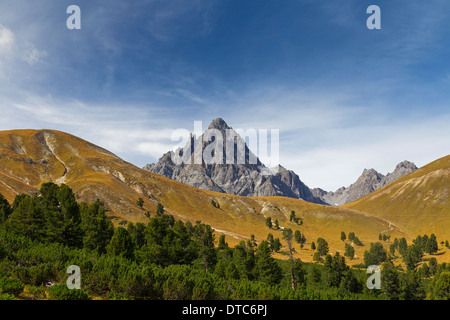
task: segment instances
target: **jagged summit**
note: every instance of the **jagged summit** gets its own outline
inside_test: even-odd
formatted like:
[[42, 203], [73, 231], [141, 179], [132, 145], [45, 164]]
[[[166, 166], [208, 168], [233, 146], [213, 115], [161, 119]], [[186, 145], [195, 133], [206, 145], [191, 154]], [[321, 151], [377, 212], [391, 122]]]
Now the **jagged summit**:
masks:
[[208, 129], [217, 129], [222, 131], [224, 130], [231, 129], [233, 128], [229, 127], [227, 123], [221, 118], [217, 118], [213, 120], [209, 126]]
[[325, 202], [331, 205], [341, 205], [349, 203], [358, 199], [384, 186], [393, 182], [401, 177], [418, 169], [414, 163], [408, 161], [404, 161], [398, 164], [397, 163], [395, 170], [391, 173], [389, 173], [385, 176], [374, 169], [364, 169], [361, 175], [356, 182], [352, 184], [347, 188], [344, 187], [340, 188], [334, 192], [328, 192], [318, 188], [311, 190], [316, 197], [320, 197]]
[[[164, 154], [156, 164], [147, 164], [144, 169], [198, 188], [231, 194], [247, 196], [283, 196], [302, 199], [309, 202], [333, 205], [342, 205], [358, 199], [380, 188], [417, 169], [413, 162], [405, 161], [398, 164], [393, 172], [385, 176], [374, 169], [364, 169], [358, 180], [347, 188], [343, 187], [332, 193], [319, 188], [311, 189], [306, 186], [294, 172], [279, 165], [274, 168], [267, 168], [251, 151], [242, 139], [220, 116], [212, 121], [208, 128], [222, 131], [224, 142], [222, 164], [206, 164], [203, 160], [195, 162], [192, 154], [191, 161], [180, 164], [176, 164], [172, 161], [171, 152]], [[230, 163], [225, 161], [227, 132], [228, 128], [237, 136], [239, 141], [244, 144], [245, 156], [245, 163]], [[175, 151], [184, 154], [196, 146], [201, 146], [201, 155], [207, 146], [214, 141], [212, 137], [204, 133], [198, 137], [191, 136], [190, 142], [182, 149]], [[249, 162], [250, 154], [256, 158], [256, 162]], [[275, 174], [266, 175], [270, 171]]]
[[[233, 129], [232, 134], [238, 137], [237, 141], [232, 140], [237, 151], [237, 142], [244, 144], [245, 161], [239, 163], [235, 157], [233, 163], [226, 162], [206, 164], [203, 158], [201, 162], [191, 161], [187, 163], [176, 164], [171, 160], [170, 153], [163, 155], [156, 164], [148, 164], [143, 168], [150, 171], [198, 188], [237, 195], [250, 196], [282, 196], [300, 199], [311, 202], [325, 204], [322, 200], [312, 195], [311, 191], [300, 179], [297, 174], [280, 166], [270, 169], [265, 166], [256, 155], [252, 153], [243, 139]], [[197, 138], [191, 137], [190, 141], [182, 150], [181, 154], [192, 149], [192, 145], [201, 146], [201, 154], [212, 141], [211, 137], [204, 134]], [[218, 129], [225, 135], [225, 130], [232, 129], [222, 118], [215, 118], [207, 129]], [[226, 149], [225, 140], [231, 138], [224, 136], [223, 159], [225, 159]], [[254, 161], [250, 161], [250, 156], [254, 157]], [[274, 174], [268, 175], [269, 170]]]

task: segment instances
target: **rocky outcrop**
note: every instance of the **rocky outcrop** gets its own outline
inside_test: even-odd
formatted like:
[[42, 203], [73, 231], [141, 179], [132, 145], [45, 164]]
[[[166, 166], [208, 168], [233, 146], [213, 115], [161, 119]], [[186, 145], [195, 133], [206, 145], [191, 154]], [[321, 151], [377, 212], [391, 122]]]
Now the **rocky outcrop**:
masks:
[[[301, 199], [311, 202], [325, 204], [320, 198], [314, 196], [309, 188], [302, 182], [297, 174], [280, 166], [275, 170], [267, 168], [249, 149], [245, 142], [223, 119], [219, 118], [212, 121], [208, 129], [215, 129], [221, 132], [224, 139], [222, 157], [215, 155], [222, 159], [222, 163], [205, 163], [205, 159], [201, 159], [201, 163], [195, 161], [194, 146], [200, 147], [202, 152], [216, 139], [210, 136], [203, 135], [197, 138], [192, 135], [190, 141], [184, 148], [164, 154], [156, 164], [145, 165], [144, 169], [195, 187], [208, 190], [243, 196], [283, 196]], [[226, 162], [227, 141], [232, 143], [227, 145], [234, 147], [233, 163]], [[174, 154], [181, 156], [190, 154], [190, 157], [186, 157], [184, 163], [174, 163], [173, 158]], [[244, 161], [238, 161], [237, 152], [238, 148], [243, 148], [245, 155]], [[268, 170], [272, 170], [273, 174], [265, 174]]]
[[[215, 163], [207, 163], [200, 155], [200, 162], [193, 150], [201, 150], [200, 154], [217, 139], [209, 133], [205, 133], [198, 138], [192, 135], [187, 145], [173, 152], [168, 152], [161, 157], [157, 163], [145, 165], [144, 169], [192, 186], [202, 189], [243, 196], [282, 196], [301, 199], [309, 202], [332, 205], [342, 205], [356, 200], [375, 190], [384, 186], [417, 169], [413, 163], [406, 161], [399, 163], [393, 172], [385, 176], [373, 169], [365, 169], [356, 182], [347, 188], [343, 187], [333, 192], [326, 191], [319, 188], [311, 189], [306, 186], [294, 172], [279, 166], [275, 174], [268, 175], [264, 173], [268, 168], [251, 152], [243, 139], [221, 118], [214, 119], [208, 128], [220, 131], [223, 138], [223, 155], [218, 154]], [[227, 164], [226, 157], [227, 145], [235, 147], [233, 163]], [[245, 154], [245, 161], [237, 161], [236, 150], [241, 147]], [[183, 163], [173, 163], [174, 155], [185, 156]], [[251, 157], [255, 161], [250, 161]]]
[[396, 166], [395, 170], [391, 173], [389, 173], [385, 176], [373, 169], [365, 169], [357, 181], [347, 188], [343, 187], [340, 188], [334, 192], [328, 192], [318, 188], [312, 189], [312, 194], [328, 204], [333, 205], [341, 205], [352, 202], [384, 186], [393, 182], [403, 176], [412, 172], [417, 169], [414, 163], [407, 161], [403, 161]]

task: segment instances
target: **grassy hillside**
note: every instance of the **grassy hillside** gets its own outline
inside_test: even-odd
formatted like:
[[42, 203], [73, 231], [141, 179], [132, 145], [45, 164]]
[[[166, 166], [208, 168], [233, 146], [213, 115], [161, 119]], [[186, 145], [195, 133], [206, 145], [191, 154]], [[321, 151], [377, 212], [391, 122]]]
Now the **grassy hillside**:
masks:
[[358, 200], [344, 206], [343, 207], [366, 212], [390, 221], [399, 228], [406, 232], [411, 237], [418, 234], [425, 234], [435, 233], [437, 237], [443, 240], [450, 238], [450, 154], [429, 164], [415, 171], [380, 189], [373, 192]]
[[[341, 208], [318, 205], [295, 199], [279, 197], [249, 198], [201, 190], [144, 170], [124, 161], [107, 150], [68, 134], [52, 130], [16, 130], [0, 132], [0, 191], [11, 203], [17, 193], [32, 193], [37, 191], [42, 183], [50, 181], [70, 185], [79, 201], [93, 202], [98, 198], [104, 201], [109, 215], [116, 225], [123, 220], [134, 222], [145, 222], [149, 219], [145, 214], [147, 210], [153, 216], [158, 202], [163, 204], [167, 212], [184, 221], [194, 221], [199, 220], [212, 226], [219, 233], [226, 234], [230, 245], [236, 244], [254, 234], [258, 241], [265, 240], [269, 231], [276, 237], [281, 238], [281, 230], [269, 230], [265, 225], [265, 218], [269, 216], [279, 220], [280, 226], [299, 230], [308, 238], [304, 249], [296, 248], [299, 256], [305, 261], [311, 261], [313, 252], [310, 248], [311, 241], [316, 241], [319, 236], [329, 241], [331, 253], [344, 249], [344, 243], [340, 239], [340, 232], [355, 232], [365, 246], [356, 247], [356, 256], [361, 257], [370, 242], [378, 241], [378, 235], [383, 232], [391, 234], [391, 238], [405, 236], [402, 226], [410, 227], [394, 219], [395, 226], [390, 224], [389, 215], [385, 216], [374, 212], [378, 217], [362, 212], [359, 207]], [[292, 209], [304, 221], [302, 226], [289, 222], [289, 216]], [[144, 200], [143, 210], [136, 203], [141, 196]], [[216, 208], [211, 203], [211, 199], [220, 204], [220, 208]], [[411, 231], [420, 229], [407, 229], [411, 238], [416, 236]], [[352, 261], [361, 264], [362, 258]], [[430, 229], [423, 228], [426, 232], [430, 234]], [[446, 203], [448, 209], [448, 191]]]

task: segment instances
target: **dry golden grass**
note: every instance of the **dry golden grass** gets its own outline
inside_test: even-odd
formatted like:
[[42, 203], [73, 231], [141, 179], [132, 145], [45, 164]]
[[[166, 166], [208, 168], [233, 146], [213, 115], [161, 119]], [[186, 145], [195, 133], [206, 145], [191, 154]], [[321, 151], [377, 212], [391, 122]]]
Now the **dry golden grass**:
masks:
[[[383, 232], [390, 234], [392, 240], [396, 237], [406, 236], [409, 240], [417, 234], [406, 233], [399, 221], [388, 216], [364, 213], [357, 206], [348, 208], [323, 206], [296, 199], [280, 197], [242, 197], [197, 189], [159, 175], [141, 169], [124, 161], [108, 151], [71, 135], [53, 130], [14, 130], [0, 132], [0, 191], [9, 201], [13, 201], [16, 194], [36, 192], [44, 182], [66, 183], [72, 188], [79, 201], [94, 202], [97, 198], [104, 201], [108, 214], [116, 225], [123, 220], [134, 222], [147, 222], [146, 211], [154, 215], [158, 201], [163, 204], [167, 213], [172, 214], [178, 219], [195, 222], [199, 220], [212, 226], [217, 234], [225, 234], [228, 243], [232, 246], [255, 235], [257, 241], [265, 240], [269, 232], [276, 237], [282, 238], [281, 230], [269, 230], [264, 223], [267, 216], [278, 220], [281, 227], [299, 230], [306, 236], [307, 242], [303, 250], [296, 244], [296, 255], [304, 261], [311, 261], [313, 252], [310, 248], [311, 242], [322, 236], [329, 242], [331, 252], [344, 251], [345, 244], [340, 239], [341, 230], [347, 234], [351, 231], [355, 232], [365, 246], [355, 246], [357, 258], [349, 264], [361, 263], [364, 250], [368, 249], [370, 243], [378, 241], [378, 235]], [[293, 209], [297, 217], [303, 218], [303, 226], [289, 222], [289, 215]], [[144, 200], [143, 210], [137, 207], [136, 202], [141, 196]], [[211, 204], [211, 199], [220, 204], [220, 210]], [[449, 255], [446, 251], [439, 259]], [[279, 253], [277, 257], [286, 258]]]
[[366, 212], [390, 221], [407, 233], [410, 237], [414, 237], [419, 234], [429, 234], [434, 233], [438, 238], [438, 240], [450, 240], [450, 155], [433, 162], [411, 173], [384, 187], [369, 194], [364, 197], [344, 206], [344, 207]]

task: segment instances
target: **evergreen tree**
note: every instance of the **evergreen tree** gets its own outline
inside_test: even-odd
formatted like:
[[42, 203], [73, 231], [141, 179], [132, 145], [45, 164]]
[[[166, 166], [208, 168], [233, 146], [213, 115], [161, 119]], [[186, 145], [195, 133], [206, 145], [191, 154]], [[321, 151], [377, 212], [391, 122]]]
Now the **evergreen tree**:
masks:
[[218, 249], [219, 250], [224, 250], [228, 248], [228, 244], [225, 239], [225, 235], [222, 234], [219, 238]]
[[311, 244], [311, 248], [312, 250], [316, 250], [316, 247], [315, 242], [312, 242]]
[[388, 300], [398, 300], [400, 297], [400, 286], [399, 273], [391, 262], [388, 261], [383, 263], [382, 267], [381, 276], [381, 288], [385, 295]]
[[387, 253], [383, 246], [381, 242], [377, 242], [375, 243], [371, 243], [371, 246], [369, 251], [365, 251], [364, 256], [364, 263], [366, 267], [370, 266], [371, 265], [378, 265], [383, 262], [386, 261], [387, 257]]
[[4, 198], [2, 194], [0, 194], [0, 224], [5, 222], [11, 214], [12, 212], [11, 206], [8, 201]]
[[112, 222], [106, 217], [106, 213], [102, 203], [98, 200], [90, 205], [82, 204], [81, 207], [81, 214], [82, 220], [81, 227], [84, 232], [83, 245], [90, 250], [96, 250], [100, 254], [106, 253], [106, 247], [114, 233], [114, 228]]
[[282, 271], [280, 267], [275, 260], [271, 255], [271, 252], [267, 242], [263, 240], [258, 247], [255, 256], [255, 274], [258, 280], [270, 284], [278, 284], [282, 277]]
[[11, 215], [7, 221], [7, 226], [10, 231], [18, 235], [26, 236], [33, 240], [43, 240], [45, 236], [45, 217], [42, 209], [37, 198], [38, 197], [34, 197], [29, 196], [22, 198], [20, 202]]
[[350, 245], [346, 243], [345, 246], [345, 252], [344, 256], [350, 258], [348, 259], [353, 259], [354, 255], [355, 255], [355, 251], [352, 245]]
[[433, 234], [431, 234], [429, 239], [427, 241], [425, 246], [425, 250], [424, 251], [430, 254], [433, 254], [437, 252], [438, 250], [438, 243], [435, 235]]
[[394, 257], [395, 256], [395, 252], [396, 248], [395, 244], [391, 244], [389, 247], [389, 251], [390, 255]]
[[348, 240], [351, 241], [353, 241], [355, 237], [355, 233], [353, 232], [349, 232], [348, 236]]
[[292, 290], [295, 290], [296, 286], [295, 278], [294, 273], [295, 264], [294, 260], [293, 255], [292, 241], [294, 237], [292, 230], [289, 228], [283, 230], [282, 235], [283, 235], [283, 239], [287, 242], [288, 248], [289, 258], [290, 256], [289, 266], [291, 277], [291, 284]]
[[329, 249], [328, 244], [326, 240], [322, 238], [318, 238], [317, 243], [317, 249], [320, 255], [320, 256], [324, 256], [328, 253]]
[[434, 299], [445, 300], [450, 300], [450, 272], [446, 271], [440, 273], [439, 276], [434, 279], [432, 287], [433, 288], [432, 295]]
[[273, 251], [274, 249], [274, 239], [273, 234], [269, 233], [267, 236], [267, 241], [271, 250]]
[[433, 257], [429, 259], [429, 270], [431, 275], [435, 275], [436, 274], [438, 270], [438, 266], [437, 259]]
[[348, 268], [345, 263], [345, 258], [340, 256], [339, 252], [336, 252], [333, 258], [330, 254], [326, 254], [324, 265], [325, 268], [324, 279], [325, 284], [328, 286], [338, 287], [340, 285], [342, 277], [344, 272], [348, 270]]
[[279, 223], [277, 219], [276, 219], [274, 223], [274, 229], [277, 230], [280, 228], [279, 225]]
[[254, 262], [253, 249], [247, 247], [244, 241], [242, 241], [234, 247], [233, 253], [232, 260], [235, 266], [239, 273], [239, 277], [242, 279], [252, 279], [253, 275], [252, 273], [254, 266]]
[[133, 241], [135, 248], [139, 249], [145, 245], [146, 241], [145, 236], [146, 238], [146, 228], [145, 224], [139, 222], [135, 225], [131, 222], [127, 224], [127, 230], [131, 237]]
[[406, 256], [408, 247], [407, 243], [406, 238], [405, 239], [404, 237], [399, 240], [398, 249], [400, 254], [404, 257]]
[[164, 206], [160, 203], [157, 204], [156, 215], [159, 216], [163, 215], [165, 211]]
[[346, 235], [344, 231], [342, 231], [341, 234], [341, 240], [344, 241], [346, 240]]
[[273, 242], [273, 251], [275, 252], [279, 252], [282, 246], [279, 238], [275, 238]]
[[81, 219], [80, 208], [76, 200], [71, 188], [64, 184], [62, 184], [59, 188], [55, 188], [58, 206], [54, 213], [57, 217], [58, 222], [56, 226], [52, 225], [54, 232], [54, 241], [75, 247], [81, 247], [82, 245], [83, 231], [81, 227]]
[[295, 241], [298, 243], [301, 243], [302, 241], [302, 235], [300, 231], [298, 230], [296, 230], [294, 234]]
[[265, 221], [266, 226], [270, 229], [272, 228], [272, 221], [271, 217], [267, 217]]
[[139, 198], [136, 203], [136, 204], [139, 208], [143, 209], [144, 202], [143, 198], [139, 197]]
[[122, 227], [118, 227], [115, 231], [109, 243], [106, 248], [108, 255], [121, 256], [128, 259], [134, 259], [134, 244], [132, 239], [130, 235], [127, 230]]
[[214, 245], [215, 236], [214, 235], [214, 230], [208, 225], [202, 223], [198, 223], [195, 227], [193, 236], [194, 240], [197, 244], [198, 252], [198, 258], [200, 262], [204, 265], [206, 273], [208, 272], [208, 268], [216, 263], [216, 251]]
[[421, 248], [418, 245], [414, 244], [409, 247], [406, 254], [405, 259], [406, 266], [408, 270], [415, 270], [415, 269], [417, 265], [421, 260], [423, 256], [423, 252]]
[[290, 214], [290, 222], [296, 222], [296, 220], [295, 211], [292, 210]]
[[400, 297], [405, 300], [423, 300], [425, 297], [425, 292], [422, 281], [420, 278], [420, 274], [414, 271], [410, 271], [405, 274], [401, 274], [401, 292]]

